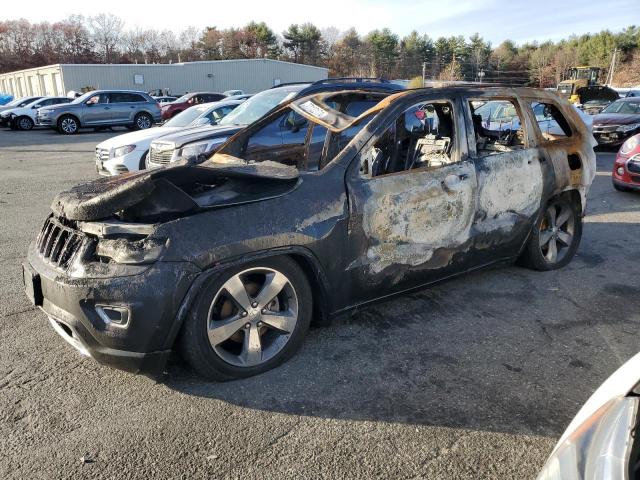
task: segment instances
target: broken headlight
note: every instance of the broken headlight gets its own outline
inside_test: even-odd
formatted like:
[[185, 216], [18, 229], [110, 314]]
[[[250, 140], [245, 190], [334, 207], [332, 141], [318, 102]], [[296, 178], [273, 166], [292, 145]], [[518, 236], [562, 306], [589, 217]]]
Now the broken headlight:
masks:
[[157, 261], [162, 255], [165, 250], [166, 245], [166, 241], [159, 239], [148, 239], [134, 241], [126, 238], [120, 238], [118, 239], [100, 239], [97, 244], [96, 249], [96, 255], [101, 258], [110, 260], [116, 263], [123, 264], [148, 264]]
[[638, 411], [638, 397], [619, 397], [607, 403], [574, 429], [556, 448], [539, 475], [537, 480], [602, 479], [621, 479], [628, 478], [629, 463], [633, 442], [633, 433], [636, 426]]
[[206, 160], [209, 155], [219, 146], [227, 140], [226, 136], [220, 138], [216, 138], [208, 141], [200, 142], [185, 146], [181, 151], [179, 156], [183, 159], [191, 163], [201, 163]]

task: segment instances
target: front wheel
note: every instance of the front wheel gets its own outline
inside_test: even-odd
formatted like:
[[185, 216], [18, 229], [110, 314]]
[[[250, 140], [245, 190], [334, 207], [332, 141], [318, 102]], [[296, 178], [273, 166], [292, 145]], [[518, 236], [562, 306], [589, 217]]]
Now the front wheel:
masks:
[[26, 116], [22, 116], [15, 120], [16, 127], [20, 130], [29, 130], [33, 129], [34, 125], [34, 123], [32, 119]]
[[521, 257], [522, 263], [526, 266], [537, 270], [546, 271], [561, 268], [567, 265], [575, 255], [581, 239], [582, 231], [582, 218], [577, 204], [566, 197], [560, 195], [549, 202], [543, 214], [536, 224]]
[[137, 130], [142, 130], [150, 128], [153, 124], [153, 119], [149, 114], [143, 113], [139, 113], [134, 120], [134, 128]]
[[58, 132], [63, 134], [68, 135], [76, 134], [78, 131], [80, 126], [78, 120], [74, 117], [70, 115], [65, 115], [59, 119], [58, 124]]
[[255, 262], [228, 270], [206, 284], [195, 303], [183, 328], [180, 342], [183, 355], [196, 371], [205, 377], [214, 380], [225, 380], [252, 376], [274, 368], [292, 356], [300, 347], [308, 330], [312, 314], [312, 294], [305, 275], [295, 262], [285, 257], [280, 257]]

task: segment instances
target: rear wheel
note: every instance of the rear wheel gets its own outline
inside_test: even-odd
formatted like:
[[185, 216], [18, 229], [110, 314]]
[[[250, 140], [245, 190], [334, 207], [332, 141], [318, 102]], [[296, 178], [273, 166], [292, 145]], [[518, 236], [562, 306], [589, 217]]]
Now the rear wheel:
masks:
[[15, 120], [14, 121], [16, 125], [19, 130], [29, 130], [33, 129], [34, 125], [34, 123], [32, 119], [27, 116], [21, 116], [23, 117], [19, 117]]
[[63, 134], [68, 135], [76, 134], [78, 132], [80, 125], [77, 119], [70, 115], [63, 115], [58, 121], [58, 131]]
[[521, 257], [522, 262], [527, 266], [534, 269], [543, 271], [561, 268], [569, 263], [575, 254], [580, 243], [582, 231], [582, 218], [577, 204], [565, 196], [558, 196], [549, 202], [543, 214], [536, 224]]
[[150, 128], [153, 124], [153, 118], [148, 114], [144, 113], [140, 113], [135, 116], [134, 122], [134, 128], [137, 130], [142, 130]]
[[252, 376], [274, 368], [293, 355], [300, 347], [308, 330], [312, 314], [312, 294], [305, 275], [295, 262], [287, 258], [281, 257], [255, 262], [228, 270], [207, 284], [196, 301], [184, 326], [180, 341], [183, 355], [196, 371], [205, 377], [214, 380], [225, 380]]

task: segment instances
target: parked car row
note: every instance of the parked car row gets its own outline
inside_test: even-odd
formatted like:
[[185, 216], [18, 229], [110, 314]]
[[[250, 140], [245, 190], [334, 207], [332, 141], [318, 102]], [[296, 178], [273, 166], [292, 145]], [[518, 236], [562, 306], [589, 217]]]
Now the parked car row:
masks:
[[96, 146], [95, 154], [96, 160], [96, 169], [100, 175], [108, 176], [145, 169], [150, 145], [153, 140], [181, 130], [186, 130], [207, 125], [216, 125], [228, 114], [241, 104], [243, 100], [222, 100], [217, 102], [200, 104], [189, 108], [176, 115], [160, 126], [116, 136], [102, 142]]
[[192, 106], [222, 100], [242, 100], [250, 96], [239, 90], [230, 91], [234, 96], [210, 92], [196, 92], [187, 94], [180, 98], [167, 96], [153, 97], [144, 92], [131, 90], [95, 90], [78, 96], [71, 94], [65, 97], [58, 96], [54, 97], [33, 96], [16, 99], [0, 107], [0, 126], [7, 127], [18, 130], [30, 130], [35, 126], [50, 127], [63, 134], [74, 134], [83, 128], [93, 128], [98, 129], [117, 126], [121, 126], [134, 130], [142, 130], [150, 128], [155, 124], [171, 118]]

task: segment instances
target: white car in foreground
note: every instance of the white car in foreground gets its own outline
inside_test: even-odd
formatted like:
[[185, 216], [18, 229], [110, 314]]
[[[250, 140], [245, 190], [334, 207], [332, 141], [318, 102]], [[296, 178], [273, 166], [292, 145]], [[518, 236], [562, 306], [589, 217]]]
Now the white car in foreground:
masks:
[[239, 100], [223, 100], [216, 102], [202, 104], [191, 107], [175, 116], [161, 126], [133, 132], [113, 137], [97, 145], [95, 150], [96, 168], [100, 175], [109, 176], [144, 169], [146, 158], [151, 142], [160, 137], [188, 128], [216, 124], [236, 107], [243, 102]]
[[640, 478], [640, 354], [637, 354], [604, 382], [577, 414], [559, 441], [538, 477], [538, 480], [607, 480], [636, 480]]
[[19, 130], [31, 130], [36, 124], [36, 113], [39, 108], [66, 103], [70, 103], [73, 99], [66, 97], [44, 97], [37, 98], [25, 105], [4, 110], [0, 114], [0, 124]]

